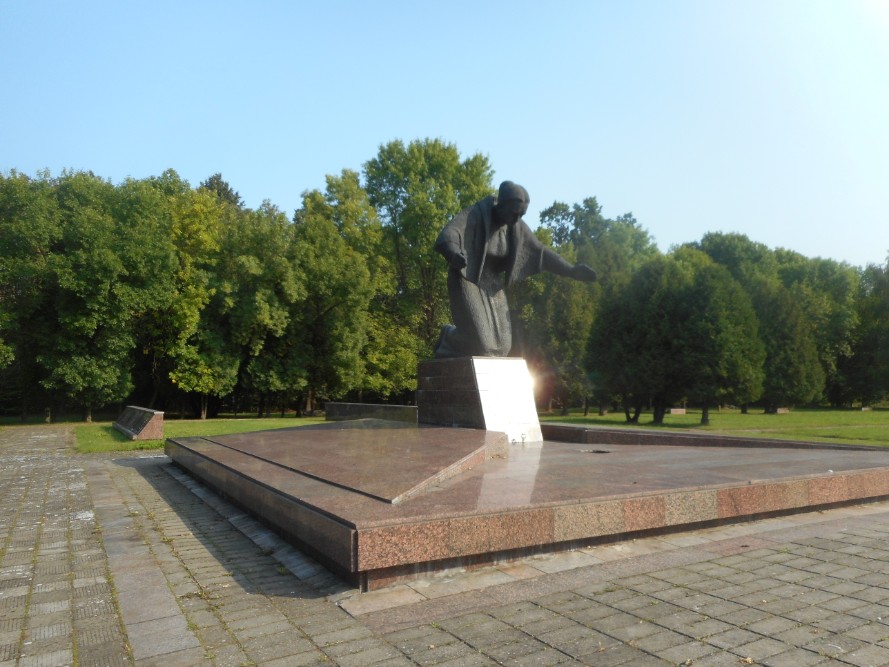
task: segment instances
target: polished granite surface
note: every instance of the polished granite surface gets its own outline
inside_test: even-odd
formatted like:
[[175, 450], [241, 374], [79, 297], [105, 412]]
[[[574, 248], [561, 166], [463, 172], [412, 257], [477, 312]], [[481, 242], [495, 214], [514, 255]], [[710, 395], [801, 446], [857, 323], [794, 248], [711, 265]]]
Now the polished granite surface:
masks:
[[[183, 440], [192, 448], [237, 469], [245, 468], [284, 492], [319, 506], [336, 505], [338, 514], [358, 526], [417, 517], [438, 517], [576, 503], [691, 489], [836, 475], [844, 472], [889, 466], [889, 451], [867, 451], [827, 448], [811, 449], [641, 445], [606, 445], [548, 442], [536, 447], [508, 446], [508, 456], [476, 461], [469, 469], [459, 470], [449, 479], [437, 480], [394, 508], [389, 502], [417, 487], [441, 470], [471, 456], [485, 446], [485, 431], [431, 427], [355, 429], [341, 427], [334, 429], [289, 429], [248, 434]], [[359, 490], [362, 495], [349, 494], [348, 489]]]
[[[422, 491], [426, 486], [443, 480], [491, 457], [505, 455], [507, 442], [502, 434], [469, 429], [455, 429], [427, 427], [376, 420], [359, 420], [320, 425], [202, 438], [187, 439], [197, 445], [201, 441], [229, 448], [281, 468], [389, 503], [399, 503]], [[282, 470], [270, 472], [272, 478], [282, 477]]]
[[704, 438], [687, 445], [657, 444], [657, 437], [639, 436], [638, 444], [606, 444], [592, 428], [577, 434], [582, 442], [546, 441], [533, 447], [506, 443], [505, 435], [477, 430], [361, 421], [239, 435], [168, 440], [167, 453], [183, 468], [247, 509], [337, 570], [355, 578], [362, 590], [382, 587], [429, 570], [468, 566], [527, 553], [563, 549], [601, 539], [620, 539], [641, 533], [889, 497], [889, 451], [813, 446], [762, 446], [752, 441], [738, 446], [709, 446]]

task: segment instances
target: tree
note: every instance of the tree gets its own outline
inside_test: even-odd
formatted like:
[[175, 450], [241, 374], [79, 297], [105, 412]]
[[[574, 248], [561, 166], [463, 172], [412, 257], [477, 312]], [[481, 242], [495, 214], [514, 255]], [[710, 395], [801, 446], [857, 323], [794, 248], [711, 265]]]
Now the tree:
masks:
[[295, 265], [305, 279], [306, 295], [292, 308], [290, 324], [286, 336], [292, 344], [291, 357], [296, 365], [304, 370], [306, 383], [306, 409], [311, 415], [317, 398], [335, 398], [358, 386], [363, 376], [361, 352], [365, 344], [367, 308], [373, 292], [369, 280], [369, 273], [362, 257], [348, 246], [334, 224], [323, 216], [306, 214], [300, 216], [295, 231]]
[[[513, 287], [510, 296], [519, 342], [514, 347], [526, 358], [537, 379], [537, 393], [557, 402], [566, 412], [573, 399], [584, 399], [591, 394], [592, 386], [585, 366], [586, 346], [595, 313], [598, 286], [567, 279], [545, 272]], [[574, 248], [569, 244], [555, 250], [571, 263], [575, 262]], [[536, 234], [545, 244], [550, 245], [549, 229], [541, 228]]]
[[852, 337], [851, 354], [839, 361], [838, 373], [845, 391], [843, 402], [859, 401], [863, 405], [871, 405], [884, 399], [889, 393], [889, 261], [885, 266], [869, 265], [861, 271], [858, 292], [856, 297], [857, 323]]
[[588, 357], [591, 371], [600, 376], [608, 391], [621, 397], [627, 421], [633, 423], [637, 422], [643, 406], [651, 401], [655, 408], [654, 422], [661, 423], [667, 405], [684, 397], [684, 388], [676, 380], [673, 368], [675, 351], [672, 327], [683, 318], [683, 313], [676, 311], [685, 304], [674, 298], [674, 285], [685, 283], [681, 268], [673, 258], [668, 256], [656, 256], [643, 264], [623, 289], [609, 294], [604, 298], [590, 336]]
[[181, 389], [199, 394], [201, 418], [207, 418], [209, 397], [221, 398], [233, 392], [236, 386], [259, 394], [261, 407], [269, 395], [298, 391], [302, 386], [299, 370], [287, 364], [286, 345], [281, 341], [288, 333], [294, 306], [304, 295], [303, 280], [295, 264], [292, 226], [282, 212], [266, 201], [257, 211], [239, 209], [225, 204], [204, 189], [192, 195], [193, 206], [183, 212], [191, 230], [213, 228], [216, 251], [211, 262], [212, 270], [195, 295], [198, 319], [175, 353], [171, 377]]
[[55, 326], [50, 314], [50, 293], [53, 283], [51, 269], [55, 254], [60, 252], [61, 229], [54, 180], [45, 172], [33, 179], [12, 170], [8, 175], [0, 175], [0, 388], [0, 399], [9, 404], [17, 404], [23, 419], [42, 397], [42, 381], [47, 375], [35, 358], [40, 352], [54, 346]]
[[759, 398], [763, 390], [765, 349], [759, 335], [759, 323], [749, 297], [724, 267], [718, 265], [703, 253], [689, 249], [679, 249], [674, 254], [679, 261], [689, 265], [692, 273], [690, 282], [680, 295], [692, 309], [685, 320], [677, 323], [676, 335], [681, 341], [679, 354], [686, 377], [688, 398], [702, 405], [702, 424], [709, 424], [709, 408], [727, 403], [746, 404]]
[[653, 257], [638, 270], [623, 290], [614, 292], [605, 297], [590, 338], [590, 368], [601, 377], [607, 388], [623, 398], [627, 421], [636, 422], [643, 405], [650, 400], [654, 410], [653, 423], [661, 423], [669, 406], [684, 398], [699, 400], [705, 408], [703, 422], [708, 419], [708, 408], [728, 400], [744, 401], [756, 398], [761, 390], [763, 351], [752, 306], [746, 295], [725, 269], [716, 265], [703, 253], [686, 248], [664, 257]]
[[160, 276], [171, 268], [171, 257], [163, 228], [158, 222], [156, 210], [148, 200], [138, 200], [127, 187], [118, 190], [90, 173], [64, 173], [57, 187], [64, 253], [54, 255], [51, 268], [54, 278], [53, 310], [58, 329], [55, 345], [38, 355], [37, 360], [48, 372], [43, 386], [57, 390], [84, 407], [84, 419], [90, 421], [93, 408], [124, 399], [132, 388], [133, 353], [135, 346], [133, 323], [138, 314], [155, 307], [165, 292]]
[[558, 201], [541, 213], [541, 226], [552, 230], [553, 246], [560, 248], [569, 246], [573, 248], [578, 262], [587, 263], [599, 273], [599, 287], [604, 290], [617, 289], [628, 281], [633, 271], [645, 261], [659, 253], [657, 247], [646, 230], [640, 226], [630, 212], [613, 219], [605, 218], [595, 197], [589, 197], [570, 207]]
[[824, 373], [819, 357], [811, 322], [802, 311], [801, 300], [790, 290], [779, 283], [762, 281], [754, 293], [754, 303], [761, 325], [761, 334], [766, 350], [764, 389], [762, 398], [767, 412], [775, 412], [779, 406], [790, 406], [809, 403], [820, 397], [824, 384]]
[[238, 192], [233, 189], [228, 182], [224, 180], [221, 174], [217, 172], [201, 183], [199, 189], [205, 190], [214, 194], [221, 201], [237, 208], [243, 208], [243, 201]]
[[297, 211], [294, 219], [298, 223], [313, 218], [327, 220], [334, 225], [347, 246], [363, 258], [369, 272], [369, 285], [373, 293], [368, 308], [366, 328], [366, 341], [361, 353], [363, 364], [363, 375], [359, 388], [359, 397], [366, 391], [382, 398], [416, 388], [417, 344], [412, 332], [395, 315], [398, 308], [397, 284], [394, 267], [385, 232], [377, 214], [359, 180], [359, 173], [345, 169], [339, 176], [327, 176], [325, 193], [315, 190], [303, 194], [303, 206]]
[[224, 303], [221, 307], [222, 320], [227, 323], [229, 340], [239, 350], [242, 363], [240, 385], [259, 394], [261, 409], [269, 396], [276, 394], [283, 396], [296, 394], [305, 387], [304, 370], [296, 365], [289, 353], [288, 329], [294, 314], [294, 308], [305, 298], [307, 287], [296, 256], [294, 227], [283, 213], [266, 200], [259, 210], [239, 213], [231, 217], [226, 228], [219, 270], [219, 291]]
[[546, 381], [547, 389], [565, 409], [573, 399], [585, 399], [593, 392], [601, 404], [608, 397], [588, 369], [586, 359], [587, 343], [602, 293], [612, 291], [627, 282], [633, 270], [646, 259], [659, 253], [647, 233], [629, 213], [614, 220], [605, 218], [595, 197], [589, 197], [571, 207], [558, 201], [542, 212], [538, 237], [569, 261], [588, 264], [596, 270], [599, 277], [597, 284], [578, 283], [547, 274], [537, 276], [514, 289], [512, 299], [522, 342], [522, 353]]
[[198, 331], [188, 345], [177, 354], [175, 366], [168, 376], [182, 391], [195, 393], [199, 400], [199, 418], [205, 420], [208, 416], [208, 401], [210, 396], [221, 397], [231, 393], [236, 383], [240, 362], [238, 356], [227, 343], [219, 329], [207, 327]]
[[712, 232], [704, 235], [700, 242], [689, 244], [690, 246], [703, 251], [717, 263], [726, 267], [735, 279], [745, 288], [751, 287], [757, 279], [764, 277], [775, 277], [778, 273], [777, 261], [773, 251], [762, 243], [751, 241], [745, 234]]
[[406, 326], [415, 338], [414, 351], [417, 357], [430, 355], [442, 325], [447, 321], [446, 271], [440, 257], [433, 252], [434, 242], [439, 232], [453, 215], [493, 192], [491, 181], [492, 171], [486, 157], [476, 154], [461, 161], [457, 148], [440, 140], [411, 141], [406, 147], [401, 141], [394, 141], [380, 147], [378, 155], [364, 165], [365, 186], [370, 202], [376, 207], [385, 230], [386, 254], [391, 256], [394, 264], [397, 298], [393, 304], [393, 316], [400, 326]]
[[841, 404], [843, 395], [843, 383], [839, 369], [844, 359], [851, 355], [853, 335], [858, 322], [856, 299], [858, 294], [859, 272], [846, 264], [822, 258], [811, 259], [794, 252], [780, 249], [775, 252], [778, 263], [778, 272], [783, 284], [793, 292], [801, 304], [803, 313], [810, 324], [824, 376], [823, 394], [835, 405]]
[[158, 199], [154, 205], [164, 213], [159, 218], [164, 235], [158, 246], [166, 247], [170, 257], [170, 266], [159, 278], [158, 284], [163, 287], [163, 293], [153, 306], [139, 313], [135, 326], [138, 354], [138, 368], [150, 384], [150, 396], [146, 396], [147, 405], [154, 408], [159, 400], [163, 405], [176, 391], [198, 383], [197, 377], [190, 376], [188, 369], [196, 368], [199, 351], [198, 341], [203, 313], [216, 289], [211, 284], [219, 254], [223, 207], [213, 194], [202, 190], [194, 190], [173, 171], [168, 169], [160, 178], [151, 178], [138, 183], [140, 189], [149, 188]]

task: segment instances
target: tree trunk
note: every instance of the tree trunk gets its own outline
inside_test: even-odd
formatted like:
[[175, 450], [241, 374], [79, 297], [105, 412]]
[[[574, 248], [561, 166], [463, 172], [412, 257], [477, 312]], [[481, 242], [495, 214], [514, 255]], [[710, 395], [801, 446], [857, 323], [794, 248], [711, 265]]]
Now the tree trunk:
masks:
[[310, 417], [314, 417], [315, 406], [314, 405], [315, 400], [314, 397], [314, 391], [312, 387], [307, 390], [306, 403], [306, 414]]
[[208, 395], [204, 394], [200, 394], [200, 420], [207, 420], [208, 408]]
[[702, 414], [700, 424], [703, 425], [710, 425], [709, 412], [709, 406], [705, 403], [702, 409]]
[[656, 400], [653, 405], [653, 423], [658, 425], [662, 425], [664, 423], [664, 419], [667, 407], [665, 403], [660, 400]]
[[624, 402], [624, 409], [626, 421], [628, 423], [634, 424], [638, 424], [639, 417], [641, 413], [642, 407], [641, 405], [635, 405], [631, 406], [628, 402]]
[[84, 422], [91, 423], [92, 421], [92, 407], [90, 401], [85, 405], [84, 412], [84, 416], [83, 418]]

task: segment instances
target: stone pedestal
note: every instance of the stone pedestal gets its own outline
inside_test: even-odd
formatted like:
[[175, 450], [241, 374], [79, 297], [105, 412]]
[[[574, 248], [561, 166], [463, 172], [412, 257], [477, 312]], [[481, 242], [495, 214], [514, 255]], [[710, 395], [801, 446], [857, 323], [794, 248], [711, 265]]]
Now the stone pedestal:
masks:
[[520, 358], [482, 357], [463, 357], [465, 358], [426, 360], [419, 363], [417, 399], [419, 423], [482, 429], [506, 433], [508, 442], [522, 444], [541, 443], [543, 439], [537, 415], [533, 392], [533, 382], [524, 360]]

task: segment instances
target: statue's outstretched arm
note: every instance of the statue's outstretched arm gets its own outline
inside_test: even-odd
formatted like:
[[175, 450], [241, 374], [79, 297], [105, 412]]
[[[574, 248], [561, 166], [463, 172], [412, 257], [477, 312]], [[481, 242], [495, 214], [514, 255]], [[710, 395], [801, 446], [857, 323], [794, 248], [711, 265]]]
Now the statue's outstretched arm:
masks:
[[597, 277], [595, 270], [585, 264], [579, 264], [573, 265], [551, 249], [545, 247], [543, 250], [543, 260], [542, 265], [544, 270], [556, 274], [587, 282], [595, 281]]

